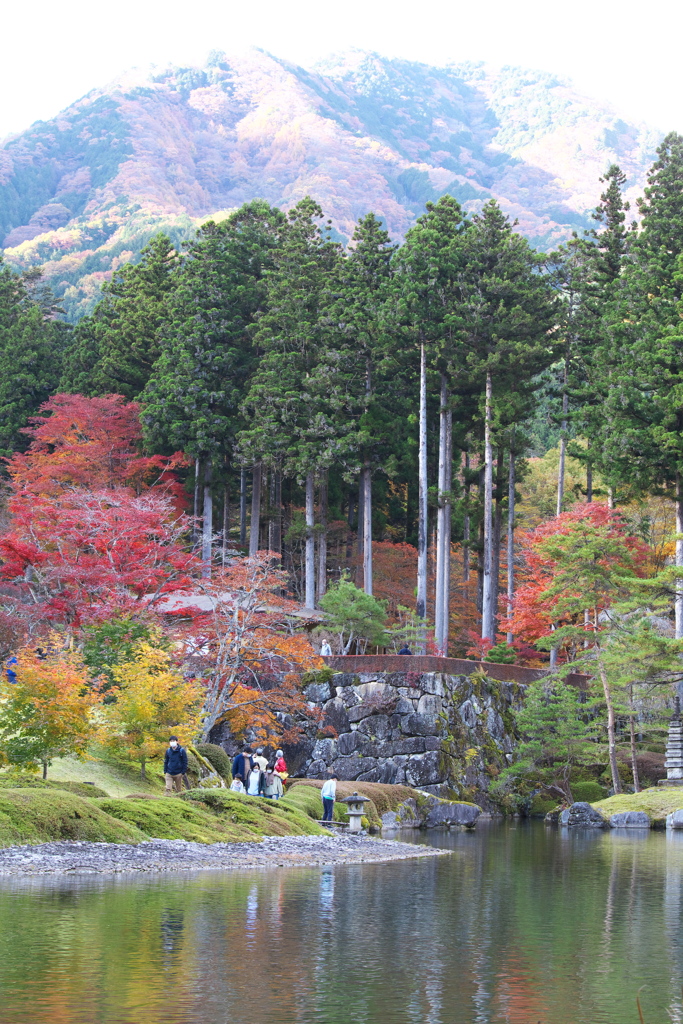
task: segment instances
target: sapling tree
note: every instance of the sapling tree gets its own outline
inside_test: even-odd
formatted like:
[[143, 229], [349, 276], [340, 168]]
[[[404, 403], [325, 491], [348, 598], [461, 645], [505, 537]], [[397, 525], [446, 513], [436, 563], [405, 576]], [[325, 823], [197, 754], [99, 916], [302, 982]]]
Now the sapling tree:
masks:
[[325, 629], [338, 635], [339, 654], [347, 655], [356, 641], [365, 644], [383, 644], [386, 639], [386, 608], [385, 603], [359, 589], [349, 579], [343, 578], [331, 586], [320, 602], [322, 610], [326, 613]]
[[99, 690], [89, 685], [87, 674], [81, 662], [72, 652], [54, 648], [63, 641], [61, 637], [54, 637], [46, 656], [40, 657], [33, 648], [22, 647], [16, 653], [15, 682], [10, 682], [4, 672], [0, 683], [0, 752], [8, 763], [30, 767], [42, 765], [44, 779], [53, 758], [69, 755], [82, 756], [97, 730], [93, 715], [103, 699]]

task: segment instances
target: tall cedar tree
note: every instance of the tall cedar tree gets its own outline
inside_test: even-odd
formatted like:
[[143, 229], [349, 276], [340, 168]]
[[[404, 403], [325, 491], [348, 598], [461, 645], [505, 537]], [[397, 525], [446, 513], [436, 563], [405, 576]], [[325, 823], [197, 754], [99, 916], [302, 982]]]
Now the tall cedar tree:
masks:
[[342, 417], [345, 427], [353, 423], [354, 431], [346, 438], [349, 447], [347, 466], [360, 474], [359, 497], [359, 533], [362, 538], [364, 591], [371, 595], [373, 591], [372, 541], [372, 474], [379, 466], [388, 466], [402, 433], [396, 389], [382, 368], [382, 312], [392, 274], [391, 260], [396, 248], [374, 214], [370, 213], [359, 221], [354, 233], [351, 247], [345, 259], [339, 261], [330, 291], [323, 298], [323, 309], [328, 342], [316, 373], [325, 383], [335, 381], [329, 397], [336, 398], [336, 415]]
[[549, 365], [557, 353], [557, 342], [553, 340], [559, 312], [558, 303], [547, 276], [542, 273], [543, 260], [513, 228], [496, 203], [491, 200], [473, 220], [472, 226], [463, 236], [463, 272], [460, 279], [459, 314], [462, 320], [462, 337], [466, 365], [472, 384], [479, 390], [484, 428], [484, 524], [482, 638], [494, 640], [497, 580], [493, 571], [493, 431], [516, 422], [528, 413], [533, 391], [533, 377]]
[[[641, 231], [603, 318], [605, 337], [601, 352], [605, 368], [601, 459], [622, 485], [644, 492], [660, 492], [675, 498], [677, 510], [676, 565], [683, 570], [683, 333], [680, 320], [683, 309], [683, 137], [671, 132], [658, 149], [658, 158], [650, 171], [644, 199], [638, 201], [642, 217]], [[676, 637], [683, 637], [683, 588], [679, 588], [676, 603]]]
[[22, 279], [7, 266], [0, 255], [0, 456], [9, 457], [14, 451], [26, 449], [28, 442], [22, 434], [30, 418], [55, 390], [61, 371], [61, 363], [68, 334], [67, 326], [55, 319], [53, 308], [41, 309], [40, 304], [32, 300]]
[[163, 339], [161, 354], [143, 394], [145, 438], [150, 446], [167, 450], [181, 449], [200, 463], [204, 476], [203, 558], [210, 559], [211, 550], [214, 466], [232, 462], [236, 434], [241, 424], [240, 407], [257, 360], [251, 338], [255, 317], [265, 298], [264, 274], [272, 267], [272, 259], [284, 222], [284, 215], [259, 199], [243, 206], [222, 223], [207, 222], [189, 245], [173, 298], [170, 323]]
[[[428, 369], [436, 370], [439, 381], [439, 460], [437, 506], [435, 625], [436, 649], [446, 652], [448, 640], [450, 573], [452, 464], [452, 391], [456, 377], [461, 385], [463, 327], [460, 307], [461, 283], [464, 271], [464, 249], [462, 239], [468, 228], [459, 205], [450, 195], [445, 195], [436, 204], [428, 203], [426, 212], [409, 232], [396, 260], [399, 316], [410, 325], [421, 354], [420, 387], [420, 517], [418, 553], [418, 615], [424, 616], [426, 611], [426, 497], [428, 487], [426, 445], [426, 374]], [[467, 389], [461, 386], [457, 411], [458, 433], [464, 436], [473, 411], [465, 396]]]
[[[273, 254], [275, 268], [267, 275], [267, 308], [258, 321], [255, 341], [262, 354], [245, 403], [248, 424], [241, 436], [241, 449], [246, 460], [256, 466], [262, 464], [306, 480], [306, 542], [305, 605], [315, 607], [315, 523], [314, 512], [315, 478], [335, 461], [339, 452], [338, 425], [331, 411], [328, 388], [334, 385], [334, 367], [327, 378], [316, 373], [325, 345], [321, 314], [321, 299], [340, 256], [339, 245], [328, 240], [326, 229], [318, 225], [324, 214], [316, 202], [307, 197], [290, 210], [280, 246]], [[259, 513], [252, 505], [252, 518]]]
[[60, 390], [93, 395], [116, 393], [130, 399], [137, 399], [145, 387], [161, 350], [169, 319], [169, 300], [175, 288], [179, 255], [167, 236], [159, 233], [142, 249], [140, 262], [134, 265], [129, 264], [114, 273], [111, 281], [103, 286], [101, 298], [91, 315], [81, 320], [76, 329], [66, 357]]

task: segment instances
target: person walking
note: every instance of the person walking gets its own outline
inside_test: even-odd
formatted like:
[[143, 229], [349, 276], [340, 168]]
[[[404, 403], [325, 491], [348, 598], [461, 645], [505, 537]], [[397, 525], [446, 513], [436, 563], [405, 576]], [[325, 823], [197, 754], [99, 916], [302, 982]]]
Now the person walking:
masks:
[[246, 794], [252, 796], [263, 796], [265, 785], [265, 772], [262, 771], [259, 764], [255, 762], [249, 774], [246, 786]]
[[248, 783], [249, 775], [255, 763], [252, 754], [251, 746], [246, 745], [241, 752], [236, 755], [232, 763], [232, 772], [233, 778], [240, 776], [246, 788]]
[[268, 799], [279, 800], [284, 794], [284, 790], [282, 780], [275, 770], [275, 765], [272, 763], [267, 766], [264, 781], [264, 794]]
[[328, 657], [332, 655], [332, 650], [328, 640], [327, 639], [323, 641], [321, 648], [320, 655], [323, 657]]
[[165, 790], [166, 796], [181, 792], [183, 787], [183, 777], [187, 771], [188, 765], [188, 759], [186, 749], [179, 744], [178, 736], [172, 735], [169, 740], [169, 746], [165, 753], [164, 764]]
[[333, 820], [334, 805], [336, 797], [336, 786], [338, 778], [336, 774], [332, 774], [324, 783], [321, 791], [321, 795], [323, 804], [323, 821], [330, 822]]
[[283, 781], [288, 777], [288, 771], [286, 762], [281, 748], [276, 751], [276, 757], [274, 769]]
[[245, 789], [242, 778], [239, 774], [234, 777], [229, 790], [245, 794]]
[[268, 761], [264, 754], [264, 747], [257, 747], [256, 753], [253, 757], [253, 760], [258, 764], [262, 771], [266, 771], [268, 765]]

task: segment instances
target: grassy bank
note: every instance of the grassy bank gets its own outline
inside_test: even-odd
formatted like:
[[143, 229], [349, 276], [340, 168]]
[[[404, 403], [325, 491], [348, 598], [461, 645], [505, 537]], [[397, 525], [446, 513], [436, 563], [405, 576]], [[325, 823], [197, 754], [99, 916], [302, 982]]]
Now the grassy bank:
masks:
[[651, 787], [637, 794], [620, 794], [592, 803], [592, 806], [608, 819], [612, 814], [633, 811], [644, 811], [648, 816], [653, 824], [664, 825], [667, 814], [683, 808], [683, 787]]
[[[345, 804], [339, 802], [356, 792], [368, 798], [369, 802], [365, 806], [365, 816], [370, 827], [380, 827], [382, 814], [391, 811], [398, 811], [407, 800], [413, 800], [419, 808], [429, 798], [417, 791], [406, 786], [375, 783], [355, 782], [337, 782], [337, 802], [334, 811], [335, 820], [343, 822], [349, 820]], [[311, 780], [296, 780], [288, 790], [283, 802], [301, 810], [310, 817], [320, 819], [323, 811], [320, 793], [323, 781]]]

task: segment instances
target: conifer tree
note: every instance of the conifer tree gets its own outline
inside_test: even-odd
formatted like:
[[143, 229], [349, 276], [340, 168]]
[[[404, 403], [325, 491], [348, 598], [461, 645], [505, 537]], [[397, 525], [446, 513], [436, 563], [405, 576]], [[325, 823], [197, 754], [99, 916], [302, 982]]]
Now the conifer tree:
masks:
[[77, 326], [66, 356], [61, 385], [61, 390], [89, 395], [120, 393], [130, 400], [138, 398], [145, 387], [161, 350], [161, 345], [170, 321], [170, 300], [175, 288], [179, 255], [167, 236], [159, 233], [142, 249], [140, 263], [126, 265], [114, 273], [111, 281], [103, 286], [101, 299], [90, 316], [84, 318]]
[[314, 504], [316, 475], [331, 465], [337, 452], [336, 435], [327, 386], [334, 382], [315, 375], [324, 346], [320, 301], [339, 258], [339, 247], [328, 240], [326, 231], [318, 224], [324, 215], [316, 202], [306, 196], [290, 212], [280, 245], [273, 255], [274, 266], [267, 279], [266, 310], [259, 319], [254, 341], [263, 354], [255, 371], [244, 407], [248, 423], [241, 436], [240, 448], [245, 459], [256, 466], [259, 462], [305, 480], [306, 503], [305, 607], [315, 607], [315, 527]]
[[217, 468], [232, 460], [236, 435], [241, 423], [240, 408], [256, 360], [251, 337], [256, 315], [263, 304], [265, 295], [264, 274], [269, 267], [284, 218], [282, 214], [260, 199], [244, 206], [222, 223], [207, 222], [188, 246], [170, 312], [171, 321], [165, 331], [160, 354], [143, 395], [145, 437], [149, 445], [174, 450], [180, 449], [199, 462], [203, 499], [203, 556], [207, 563], [211, 555], [213, 486]]

